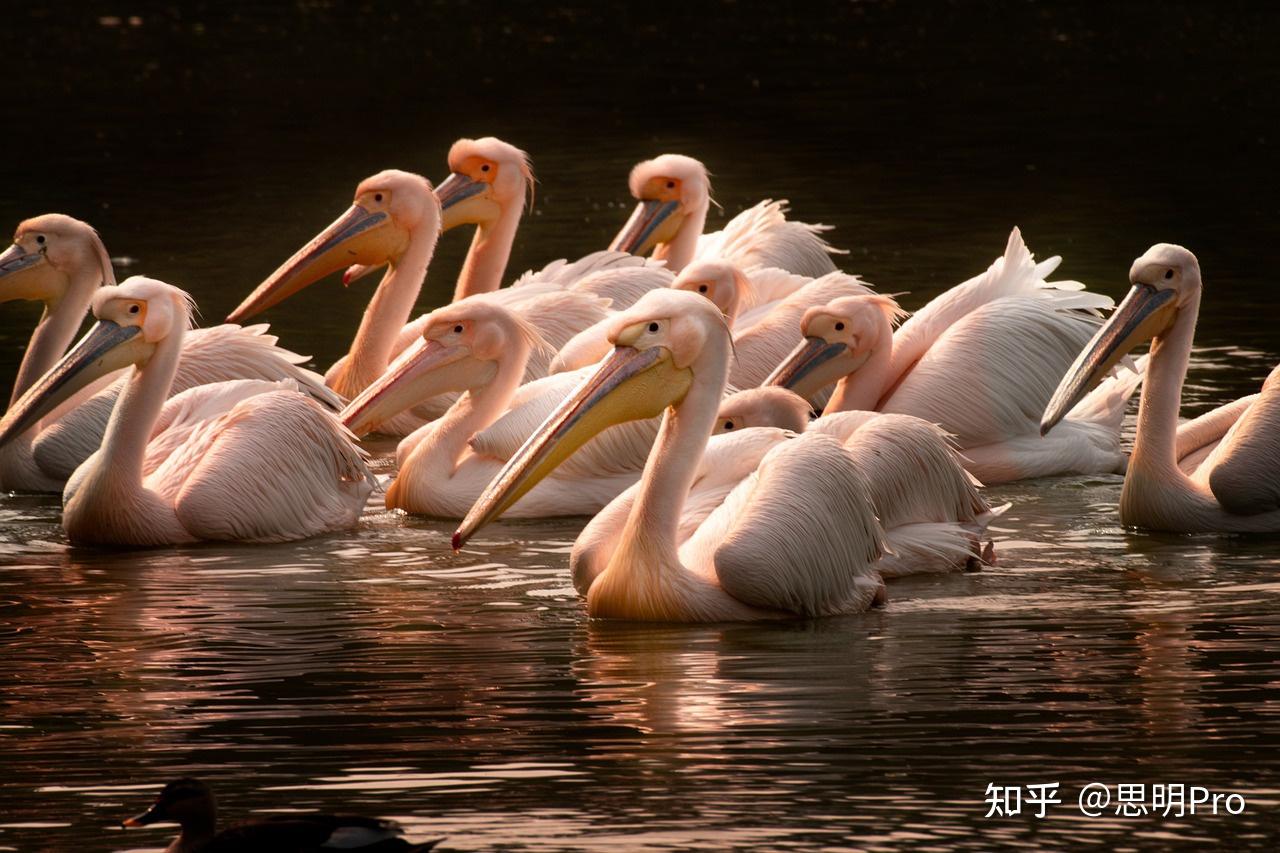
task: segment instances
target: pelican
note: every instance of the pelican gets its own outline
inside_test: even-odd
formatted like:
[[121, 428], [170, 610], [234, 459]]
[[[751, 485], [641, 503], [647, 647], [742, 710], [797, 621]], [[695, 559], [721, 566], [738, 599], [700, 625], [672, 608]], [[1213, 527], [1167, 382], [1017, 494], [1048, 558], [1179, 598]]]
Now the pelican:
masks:
[[[1202, 289], [1201, 269], [1194, 254], [1181, 246], [1158, 243], [1134, 261], [1129, 273], [1131, 291], [1070, 367], [1044, 411], [1041, 430], [1048, 434], [1124, 353], [1148, 340], [1152, 340], [1149, 364], [1140, 400], [1136, 438], [1120, 497], [1120, 520], [1127, 526], [1182, 533], [1280, 531], [1280, 369], [1272, 371], [1258, 396], [1214, 411], [1180, 437], [1177, 422], [1182, 386], [1189, 362]], [[1207, 444], [1210, 448], [1196, 460], [1185, 457]], [[1216, 442], [1200, 440], [1224, 429], [1224, 435]], [[1180, 467], [1180, 450], [1189, 470]]]
[[[358, 435], [420, 401], [453, 391], [463, 393], [446, 413], [405, 439], [398, 448], [399, 472], [386, 490], [386, 507], [416, 514], [461, 519], [506, 460], [470, 446], [471, 439], [505, 412], [525, 376], [531, 352], [548, 347], [531, 323], [493, 299], [471, 298], [432, 311], [421, 339], [402, 353], [383, 376], [353, 400], [342, 414], [343, 422]], [[539, 517], [594, 514], [639, 477], [640, 464], [623, 465], [615, 448], [606, 442], [595, 449], [591, 462], [576, 471], [563, 470], [541, 482], [510, 510], [515, 517]], [[651, 432], [643, 444], [628, 457], [644, 456], [653, 437]]]
[[[533, 200], [535, 180], [528, 154], [515, 146], [492, 136], [479, 139], [458, 139], [450, 149], [447, 160], [451, 172], [435, 191], [443, 209], [442, 231], [465, 225], [476, 225], [475, 233], [455, 287], [454, 302], [476, 294], [496, 291], [501, 287], [527, 198]], [[614, 309], [626, 308], [650, 289], [668, 285], [671, 275], [662, 262], [649, 260], [618, 251], [596, 251], [572, 262], [560, 258], [537, 270], [525, 271], [512, 286], [549, 283], [611, 298]], [[348, 284], [373, 270], [373, 266], [359, 264], [349, 267], [342, 280]]]
[[1110, 472], [1124, 469], [1119, 433], [1125, 405], [1139, 381], [1140, 372], [1126, 370], [1082, 403], [1059, 432], [1046, 441], [1038, 433], [1036, 420], [1062, 371], [1097, 327], [1097, 311], [1112, 304], [1106, 297], [1087, 292], [1078, 283], [1047, 283], [1044, 279], [1060, 259], [1036, 264], [1016, 228], [1003, 255], [984, 274], [939, 296], [894, 332], [892, 326], [903, 314], [892, 296], [870, 295], [842, 298], [806, 311], [800, 327], [805, 339], [767, 381], [807, 395], [833, 381], [839, 380], [825, 412], [868, 410], [913, 415], [938, 425], [956, 438], [968, 470], [987, 485], [1027, 478], [1078, 472]]
[[[914, 434], [895, 451], [886, 449], [902, 425], [891, 424], [850, 447], [820, 432], [793, 437], [781, 430], [755, 430], [722, 436], [732, 447], [707, 445], [728, 376], [731, 344], [723, 316], [710, 301], [685, 291], [654, 290], [616, 318], [610, 337], [615, 349], [545, 423], [490, 484], [452, 537], [455, 550], [539, 483], [584, 441], [611, 425], [663, 414], [662, 426], [639, 483], [617, 498], [590, 522], [576, 542], [571, 560], [574, 578], [592, 616], [638, 620], [698, 622], [772, 619], [858, 612], [883, 599], [883, 582], [878, 566], [887, 546], [875, 502], [895, 500], [909, 513], [926, 506], [944, 516], [915, 520], [977, 524], [987, 509], [953, 456], [947, 461], [950, 471], [931, 470], [931, 453], [903, 469], [900, 462], [923, 437]], [[971, 553], [964, 535], [956, 559], [962, 563]], [[708, 490], [724, 496], [713, 508], [703, 496]], [[941, 437], [934, 427], [903, 417], [919, 425], [927, 436]], [[686, 525], [683, 516], [690, 507], [702, 521]]]
[[[354, 398], [385, 373], [393, 358], [419, 338], [429, 315], [408, 322], [439, 237], [442, 208], [428, 180], [417, 175], [390, 169], [366, 179], [358, 186], [352, 207], [270, 276], [230, 315], [234, 319], [251, 316], [356, 260], [371, 267], [390, 264], [365, 313], [348, 355], [339, 360], [326, 374], [326, 384], [345, 397]], [[593, 294], [589, 288], [562, 296], [563, 286], [553, 282], [540, 282], [471, 297], [497, 299], [512, 308], [533, 316], [542, 337], [555, 348], [563, 345], [573, 334], [603, 317], [609, 300]], [[376, 426], [377, 432], [404, 437], [444, 412], [453, 401], [450, 397], [432, 400]], [[538, 353], [528, 363], [532, 375], [544, 375], [550, 356]], [[554, 310], [535, 310], [539, 302], [550, 295]]]
[[[0, 302], [18, 299], [41, 301], [45, 310], [31, 337], [13, 388], [11, 405], [57, 362], [74, 339], [98, 287], [116, 283], [108, 253], [95, 230], [89, 224], [62, 214], [45, 214], [20, 223], [12, 246], [0, 256]], [[0, 448], [0, 489], [59, 492], [69, 475], [100, 446], [109, 416], [124, 382], [106, 377], [80, 391], [44, 420]], [[341, 403], [325, 389], [320, 377], [299, 366], [308, 359], [276, 346], [276, 339], [266, 333], [267, 325], [249, 327], [221, 326], [191, 331], [185, 338], [172, 388], [174, 394], [199, 385], [242, 378], [269, 381], [292, 380], [336, 409]]]
[[786, 220], [786, 201], [765, 200], [737, 215], [720, 232], [702, 234], [712, 195], [708, 170], [700, 161], [683, 155], [665, 154], [634, 166], [629, 178], [630, 193], [639, 203], [609, 248], [642, 255], [652, 250], [654, 258], [662, 259], [672, 271], [679, 272], [695, 258], [732, 260], [744, 269], [772, 266], [815, 279], [837, 269], [830, 258], [834, 250], [820, 235], [830, 227]]
[[63, 495], [63, 526], [74, 544], [141, 546], [184, 544], [204, 540], [263, 542], [288, 541], [356, 525], [374, 481], [351, 437], [334, 416], [292, 382], [271, 383], [249, 380], [203, 385], [176, 396], [166, 405], [194, 307], [188, 295], [169, 284], [136, 276], [119, 285], [99, 288], [91, 303], [97, 323], [56, 365], [32, 385], [0, 421], [0, 445], [16, 436], [77, 391], [110, 372], [131, 366], [99, 449], [70, 477]]

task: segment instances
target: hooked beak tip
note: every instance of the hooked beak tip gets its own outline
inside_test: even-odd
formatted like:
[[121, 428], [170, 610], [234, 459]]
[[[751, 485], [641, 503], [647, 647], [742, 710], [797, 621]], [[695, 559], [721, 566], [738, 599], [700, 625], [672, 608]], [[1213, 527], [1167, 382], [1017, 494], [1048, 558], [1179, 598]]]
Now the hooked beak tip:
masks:
[[458, 554], [465, 543], [465, 539], [460, 531], [455, 531], [451, 538], [451, 547], [454, 554]]

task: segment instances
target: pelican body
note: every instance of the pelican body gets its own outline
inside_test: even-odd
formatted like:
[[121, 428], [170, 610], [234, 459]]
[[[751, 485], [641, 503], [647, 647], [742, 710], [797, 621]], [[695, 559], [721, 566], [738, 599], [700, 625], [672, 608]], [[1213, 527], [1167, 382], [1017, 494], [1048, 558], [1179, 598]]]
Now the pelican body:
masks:
[[1097, 328], [1099, 310], [1112, 302], [1072, 282], [1048, 283], [1043, 279], [1061, 259], [1036, 264], [1015, 228], [1004, 254], [985, 274], [943, 293], [894, 332], [892, 324], [905, 315], [891, 297], [880, 295], [847, 296], [808, 310], [801, 323], [804, 340], [767, 381], [807, 395], [835, 380], [837, 384], [824, 412], [864, 411], [909, 414], [937, 424], [956, 439], [970, 471], [986, 484], [1067, 473], [1123, 470], [1124, 460], [1118, 437], [1126, 403], [1141, 378], [1137, 372], [1125, 372], [1080, 405], [1062, 431], [1047, 442], [1037, 432], [1037, 418], [1062, 371]]
[[[490, 484], [454, 535], [454, 548], [461, 548], [477, 529], [509, 508], [592, 436], [617, 423], [662, 415], [661, 427], [640, 482], [612, 502], [588, 524], [575, 545], [571, 562], [575, 581], [592, 616], [651, 621], [732, 621], [817, 616], [860, 611], [883, 599], [883, 581], [877, 567], [887, 545], [876, 511], [877, 490], [910, 489], [909, 482], [871, 484], [868, 477], [884, 477], [885, 468], [865, 473], [859, 459], [833, 437], [817, 433], [794, 436], [781, 430], [758, 430], [722, 437], [732, 444], [707, 445], [728, 376], [731, 343], [722, 314], [709, 300], [685, 291], [653, 291], [617, 318], [609, 336], [615, 349], [551, 416]], [[981, 505], [954, 459], [951, 468], [963, 483], [969, 513]], [[864, 464], [879, 455], [873, 440]]]
[[292, 382], [276, 383], [248, 380], [204, 385], [167, 400], [193, 309], [187, 294], [152, 278], [133, 277], [120, 285], [100, 288], [93, 296], [94, 327], [59, 362], [29, 388], [0, 421], [1, 447], [80, 389], [112, 371], [131, 367], [99, 448], [72, 475], [63, 494], [63, 526], [74, 544], [153, 546], [216, 540], [267, 542], [292, 540], [355, 525], [374, 483], [360, 452], [334, 416]]
[[1183, 533], [1280, 531], [1280, 368], [1271, 372], [1260, 393], [1210, 413], [1180, 431], [1177, 422], [1183, 384], [1189, 362], [1202, 291], [1201, 270], [1196, 256], [1181, 246], [1158, 243], [1133, 262], [1130, 272], [1131, 292], [1078, 356], [1044, 411], [1041, 430], [1052, 435], [1067, 411], [1106, 375], [1107, 371], [1128, 351], [1148, 340], [1152, 341], [1147, 373], [1140, 400], [1136, 438], [1120, 498], [1119, 517], [1126, 526]]

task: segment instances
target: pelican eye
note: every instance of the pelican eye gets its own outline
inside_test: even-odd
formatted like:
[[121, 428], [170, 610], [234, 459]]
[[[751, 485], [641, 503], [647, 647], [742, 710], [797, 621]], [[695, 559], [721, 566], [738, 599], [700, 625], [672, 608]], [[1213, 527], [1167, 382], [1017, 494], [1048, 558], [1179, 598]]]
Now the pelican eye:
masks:
[[659, 331], [659, 324], [656, 322], [651, 322], [648, 326], [648, 332], [655, 333]]
[[140, 310], [140, 306], [137, 304], [130, 305], [128, 310], [130, 314], [138, 314]]
[[704, 294], [708, 292], [708, 286], [705, 284], [701, 284], [698, 289], [699, 293]]
[[379, 202], [383, 201], [383, 194], [381, 193], [376, 193], [374, 198], [375, 202]]
[[730, 430], [734, 429], [735, 425], [732, 420], [726, 420], [724, 424], [724, 430]]
[[1174, 272], [1172, 269], [1168, 269], [1165, 273], [1164, 278], [1167, 280], [1172, 279]]
[[674, 189], [676, 185], [674, 181], [669, 180], [666, 184], [666, 188], [669, 189]]
[[843, 331], [845, 328], [845, 324], [842, 322], [837, 322], [834, 327], [836, 331]]
[[484, 164], [480, 167], [482, 172], [486, 172], [486, 173], [490, 171], [491, 167], [489, 164]]
[[454, 326], [453, 331], [456, 334], [461, 334], [463, 331], [463, 325], [459, 324]]
[[44, 235], [38, 235], [36, 238], [36, 242], [39, 244], [43, 244], [47, 241]]

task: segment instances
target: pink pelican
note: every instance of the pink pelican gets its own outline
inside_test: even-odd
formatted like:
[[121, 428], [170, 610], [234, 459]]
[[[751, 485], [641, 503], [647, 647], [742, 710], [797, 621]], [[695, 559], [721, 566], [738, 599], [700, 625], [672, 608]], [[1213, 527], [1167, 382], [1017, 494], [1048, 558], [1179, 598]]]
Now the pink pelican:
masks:
[[287, 541], [354, 526], [374, 483], [361, 454], [335, 416], [290, 381], [278, 383], [246, 380], [197, 386], [165, 403], [177, 371], [184, 337], [191, 324], [193, 305], [185, 292], [153, 279], [132, 277], [120, 285], [99, 288], [91, 301], [97, 324], [64, 357], [26, 391], [0, 421], [0, 445], [18, 435], [80, 389], [112, 371], [132, 366], [99, 448], [69, 479], [63, 497], [63, 524], [70, 540], [78, 544], [152, 546], [219, 540], [262, 542]]
[[940, 295], [894, 332], [891, 324], [903, 314], [892, 297], [873, 295], [839, 299], [806, 312], [801, 327], [805, 340], [768, 381], [808, 395], [838, 379], [825, 412], [866, 410], [913, 415], [939, 425], [959, 442], [968, 470], [986, 484], [1057, 474], [1123, 470], [1124, 458], [1118, 437], [1125, 404], [1139, 381], [1138, 373], [1126, 371], [1080, 405], [1060, 431], [1047, 440], [1039, 436], [1037, 419], [1061, 372], [1097, 328], [1097, 311], [1112, 302], [1072, 282], [1049, 284], [1043, 279], [1060, 261], [1057, 257], [1037, 265], [1015, 228], [1004, 255], [986, 273]]
[[[1122, 303], [1071, 365], [1044, 412], [1041, 429], [1051, 436], [1065, 416], [1128, 350], [1150, 339], [1153, 343], [1140, 403], [1136, 438], [1122, 490], [1119, 509], [1121, 522], [1129, 526], [1183, 533], [1214, 532], [1280, 532], [1280, 369], [1273, 371], [1257, 396], [1208, 413], [1180, 435], [1177, 421], [1183, 383], [1190, 357], [1202, 288], [1201, 271], [1196, 257], [1182, 246], [1158, 243], [1133, 262], [1129, 275], [1132, 288]], [[1206, 440], [1225, 429], [1220, 441]]]
[[[919, 428], [900, 441], [900, 423], [872, 431], [848, 446], [819, 432], [793, 437], [780, 430], [754, 430], [721, 437], [733, 447], [707, 445], [729, 374], [731, 341], [722, 315], [708, 300], [682, 291], [654, 290], [614, 320], [612, 354], [556, 411], [489, 485], [453, 536], [455, 550], [539, 483], [582, 443], [610, 425], [664, 413], [660, 432], [640, 482], [608, 505], [579, 535], [571, 560], [575, 581], [593, 616], [656, 621], [731, 621], [826, 615], [862, 611], [884, 597], [879, 563], [886, 550], [886, 534], [877, 516], [876, 500], [895, 500], [919, 522], [954, 526], [957, 565], [972, 557], [970, 528], [990, 513], [936, 429], [906, 417]], [[921, 442], [934, 445], [941, 455], [919, 451]], [[939, 548], [942, 537], [930, 530], [930, 545]], [[691, 510], [701, 520], [691, 525], [684, 518]], [[709, 507], [707, 491], [722, 495]]]
[[[0, 256], [0, 301], [23, 299], [43, 302], [45, 312], [32, 334], [10, 398], [11, 405], [41, 376], [47, 372], [71, 344], [100, 285], [116, 283], [111, 261], [97, 233], [86, 223], [61, 214], [45, 214], [20, 223], [12, 246]], [[60, 491], [67, 478], [100, 446], [109, 416], [125, 380], [105, 377], [66, 401], [57, 411], [0, 449], [0, 489], [31, 491]], [[275, 346], [276, 338], [266, 334], [266, 325], [249, 327], [221, 326], [193, 331], [185, 337], [172, 389], [174, 394], [202, 384], [242, 378], [269, 381], [293, 380], [336, 408], [340, 401], [324, 389], [321, 378], [299, 365], [308, 359]]]
[[[391, 169], [361, 181], [351, 208], [294, 255], [255, 290], [231, 315], [232, 319], [251, 316], [356, 260], [369, 268], [390, 264], [368, 307], [350, 349], [326, 374], [327, 385], [346, 398], [356, 397], [385, 372], [393, 359], [421, 336], [428, 314], [408, 323], [441, 231], [442, 207], [426, 178]], [[575, 269], [591, 269], [594, 273], [566, 288], [561, 280], [528, 280], [515, 287], [463, 297], [495, 299], [533, 318], [534, 306], [550, 294], [556, 311], [541, 311], [535, 321], [541, 335], [552, 347], [560, 347], [574, 334], [603, 317], [610, 300], [591, 286], [603, 280], [602, 291], [608, 291], [616, 272], [585, 263]], [[454, 399], [447, 396], [428, 401], [375, 427], [378, 432], [404, 437], [444, 412]], [[538, 352], [528, 362], [532, 376], [544, 375], [551, 355]], [[661, 269], [636, 267], [665, 277]], [[575, 298], [565, 299], [557, 295], [568, 289]]]
[[[386, 373], [354, 399], [341, 416], [345, 424], [358, 435], [423, 400], [451, 392], [463, 394], [444, 415], [405, 438], [398, 450], [399, 472], [386, 490], [386, 507], [435, 517], [462, 518], [505, 461], [474, 446], [473, 437], [503, 415], [526, 376], [527, 363], [532, 352], [548, 347], [529, 321], [493, 299], [471, 298], [432, 311], [419, 341], [405, 349]], [[594, 514], [639, 477], [640, 465], [623, 465], [620, 456], [644, 458], [652, 441], [652, 432], [640, 447], [622, 455], [615, 444], [603, 444], [582, 454], [589, 457], [578, 470], [563, 470], [543, 481], [511, 509], [513, 517], [539, 517]]]
[[696, 258], [733, 260], [740, 268], [773, 267], [815, 278], [836, 270], [830, 255], [834, 251], [820, 235], [829, 227], [786, 220], [786, 201], [765, 200], [735, 216], [720, 232], [702, 234], [711, 201], [711, 188], [708, 170], [700, 161], [683, 155], [665, 154], [634, 166], [629, 178], [629, 188], [638, 205], [609, 248], [641, 255], [653, 250], [653, 257], [665, 261], [668, 268], [677, 273]]

